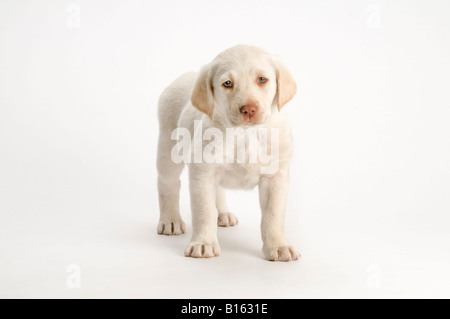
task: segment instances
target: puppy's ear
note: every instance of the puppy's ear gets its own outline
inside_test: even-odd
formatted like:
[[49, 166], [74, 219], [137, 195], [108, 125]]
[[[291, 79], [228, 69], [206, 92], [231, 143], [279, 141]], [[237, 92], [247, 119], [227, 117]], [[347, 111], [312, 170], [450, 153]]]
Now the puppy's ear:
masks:
[[295, 96], [297, 89], [296, 83], [284, 64], [277, 58], [273, 58], [276, 70], [277, 82], [277, 102], [278, 110], [281, 111], [281, 108], [287, 103]]
[[195, 108], [209, 116], [212, 121], [213, 116], [214, 106], [213, 90], [212, 85], [211, 69], [209, 66], [205, 66], [201, 71], [197, 79], [192, 92], [191, 99], [191, 103]]

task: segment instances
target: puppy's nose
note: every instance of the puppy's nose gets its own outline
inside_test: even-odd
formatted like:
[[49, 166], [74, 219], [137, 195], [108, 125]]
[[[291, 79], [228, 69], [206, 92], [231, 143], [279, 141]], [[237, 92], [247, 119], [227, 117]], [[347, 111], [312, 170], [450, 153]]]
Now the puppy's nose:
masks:
[[248, 117], [249, 119], [255, 115], [256, 115], [257, 111], [258, 111], [258, 107], [257, 105], [253, 103], [250, 103], [245, 105], [240, 108], [240, 112], [245, 116], [243, 117]]

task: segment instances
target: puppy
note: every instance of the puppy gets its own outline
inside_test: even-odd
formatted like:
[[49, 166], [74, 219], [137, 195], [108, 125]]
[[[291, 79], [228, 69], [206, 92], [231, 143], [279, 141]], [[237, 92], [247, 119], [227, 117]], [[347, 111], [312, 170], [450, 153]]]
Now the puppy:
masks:
[[[219, 256], [220, 250], [217, 235], [217, 226], [235, 226], [238, 222], [236, 216], [229, 212], [225, 199], [224, 189], [248, 189], [258, 186], [262, 214], [261, 229], [264, 257], [271, 261], [290, 261], [299, 259], [299, 252], [286, 242], [284, 232], [284, 219], [289, 179], [288, 171], [292, 152], [292, 138], [287, 114], [283, 108], [296, 94], [296, 83], [284, 65], [276, 58], [256, 47], [245, 45], [238, 45], [221, 53], [198, 73], [186, 73], [165, 89], [159, 100], [158, 113], [160, 128], [157, 159], [160, 218], [157, 233], [167, 235], [178, 235], [184, 233], [186, 228], [179, 211], [180, 175], [186, 162], [188, 163], [193, 235], [190, 243], [185, 251], [185, 256], [197, 258]], [[183, 155], [184, 161], [173, 158], [179, 155], [179, 141], [175, 137], [181, 128], [187, 131], [184, 142], [193, 142], [189, 152]], [[264, 148], [270, 157], [269, 161], [250, 155], [250, 149], [259, 151]], [[215, 152], [210, 152], [213, 134], [215, 138]], [[240, 139], [236, 129], [244, 136], [240, 144], [235, 141]], [[213, 156], [215, 160], [206, 161], [206, 153]], [[234, 134], [230, 139], [227, 133]], [[247, 135], [249, 131], [257, 134]]]

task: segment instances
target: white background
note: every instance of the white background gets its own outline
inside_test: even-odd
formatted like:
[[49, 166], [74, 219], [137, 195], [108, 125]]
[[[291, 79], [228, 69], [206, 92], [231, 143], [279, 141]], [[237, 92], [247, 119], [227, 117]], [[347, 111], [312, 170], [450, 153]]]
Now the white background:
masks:
[[[5, 1], [0, 1], [0, 297], [40, 297], [79, 298], [83, 297], [218, 298], [313, 298], [450, 297], [450, 96], [450, 5], [448, 1], [350, 1], [124, 1]], [[182, 255], [191, 235], [188, 191], [185, 174], [183, 180], [181, 210], [188, 227], [187, 234], [175, 238], [156, 235], [158, 216], [155, 163], [157, 134], [156, 105], [160, 92], [182, 72], [199, 69], [221, 51], [238, 43], [255, 44], [283, 59], [298, 82], [299, 94], [283, 110], [289, 112], [294, 126], [295, 149], [286, 224], [287, 238], [302, 252], [303, 260], [293, 263], [271, 263], [262, 259], [257, 192], [233, 191], [229, 196], [229, 204], [241, 222], [236, 228], [218, 229], [222, 256], [206, 260], [187, 259]], [[67, 272], [69, 265], [79, 267], [81, 288], [70, 288], [79, 272]]]

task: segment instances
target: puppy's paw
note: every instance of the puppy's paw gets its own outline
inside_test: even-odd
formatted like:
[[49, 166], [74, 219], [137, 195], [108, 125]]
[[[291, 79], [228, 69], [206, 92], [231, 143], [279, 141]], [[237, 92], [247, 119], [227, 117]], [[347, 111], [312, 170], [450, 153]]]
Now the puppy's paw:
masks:
[[234, 226], [238, 224], [239, 222], [237, 218], [234, 214], [230, 213], [219, 213], [218, 220], [218, 226], [225, 227]]
[[220, 248], [217, 242], [207, 242], [209, 243], [201, 242], [191, 242], [188, 246], [185, 251], [185, 256], [187, 257], [202, 258], [207, 258], [219, 256], [220, 252]]
[[291, 246], [264, 246], [263, 248], [263, 252], [265, 256], [265, 260], [266, 259], [270, 261], [283, 261], [285, 262], [298, 260], [301, 256], [295, 248]]
[[165, 235], [179, 235], [185, 233], [186, 227], [185, 223], [180, 219], [176, 219], [174, 220], [160, 220], [160, 221], [157, 228], [158, 234]]

